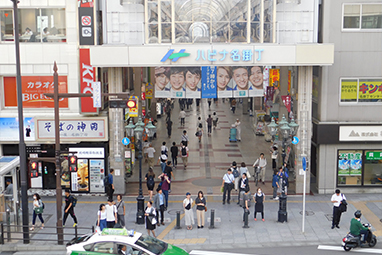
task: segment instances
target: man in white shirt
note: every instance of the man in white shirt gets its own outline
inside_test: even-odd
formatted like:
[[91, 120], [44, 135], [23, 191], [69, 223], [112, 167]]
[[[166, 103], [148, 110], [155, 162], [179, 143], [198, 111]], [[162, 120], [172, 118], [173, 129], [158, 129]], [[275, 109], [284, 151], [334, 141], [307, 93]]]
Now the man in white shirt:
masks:
[[342, 202], [342, 200], [346, 200], [346, 197], [342, 194], [341, 194], [339, 189], [336, 189], [335, 194], [333, 194], [331, 198], [331, 202], [333, 203], [333, 217], [331, 230], [335, 228], [333, 227], [340, 228], [339, 226], [341, 215], [342, 213], [340, 209], [340, 205]]
[[151, 143], [150, 142], [148, 149], [147, 147], [146, 152], [148, 157], [148, 161], [149, 167], [153, 167], [152, 168], [154, 167], [154, 157], [155, 149], [153, 148]]
[[261, 152], [260, 156], [261, 157], [257, 159], [253, 165], [253, 167], [259, 166], [261, 170], [260, 175], [260, 179], [264, 185], [265, 183], [265, 171], [267, 163], [266, 159], [263, 152], [262, 154]]
[[187, 147], [189, 139], [188, 134], [187, 136], [187, 132], [188, 131], [184, 130], [182, 135], [181, 138], [181, 143], [182, 143]]
[[105, 207], [106, 209], [107, 218], [106, 216], [107, 226], [107, 228], [113, 228], [114, 226], [117, 222], [117, 209], [115, 205], [113, 204], [113, 200], [109, 198], [108, 203]]
[[234, 182], [235, 179], [232, 173], [232, 169], [230, 167], [227, 171], [227, 172], [223, 177], [223, 179], [222, 186], [224, 190], [223, 193], [223, 206], [225, 203], [226, 198], [226, 194], [228, 191], [227, 202], [229, 204], [230, 204], [231, 192], [232, 188], [233, 190]]
[[181, 121], [181, 126], [184, 126], [185, 124], [185, 122], [186, 112], [182, 109], [179, 114], [179, 117]]

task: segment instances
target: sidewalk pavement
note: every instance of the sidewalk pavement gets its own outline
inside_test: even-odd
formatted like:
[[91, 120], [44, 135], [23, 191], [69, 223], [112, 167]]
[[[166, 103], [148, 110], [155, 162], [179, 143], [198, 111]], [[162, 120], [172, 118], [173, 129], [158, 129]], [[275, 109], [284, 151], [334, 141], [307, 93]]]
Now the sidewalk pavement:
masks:
[[[287, 210], [288, 214], [288, 222], [277, 223], [278, 201], [269, 200], [271, 196], [267, 196], [265, 204], [265, 222], [260, 221], [260, 214], [258, 214], [258, 221], [254, 221], [253, 217], [254, 209], [252, 205], [249, 217], [249, 228], [245, 229], [242, 221], [243, 209], [236, 205], [237, 197], [233, 196], [234, 200], [229, 204], [222, 205], [221, 196], [206, 196], [208, 211], [206, 215], [206, 222], [210, 216], [211, 209], [215, 209], [215, 228], [210, 230], [208, 221], [203, 229], [196, 229], [196, 214], [194, 210], [195, 225], [193, 230], [187, 230], [182, 219], [181, 224], [182, 229], [175, 229], [176, 211], [182, 211], [182, 202], [185, 197], [181, 196], [170, 195], [170, 201], [168, 209], [165, 213], [165, 225], [155, 229], [157, 236], [161, 239], [190, 251], [194, 249], [203, 250], [242, 248], [247, 248], [283, 246], [300, 246], [324, 244], [329, 245], [340, 245], [342, 239], [348, 231], [351, 218], [358, 208], [363, 212], [362, 221], [371, 223], [377, 237], [381, 242], [382, 230], [382, 224], [380, 220], [382, 216], [382, 200], [380, 194], [346, 194], [349, 203], [347, 212], [342, 215], [340, 229], [331, 229], [332, 204], [330, 201], [331, 195], [306, 196], [306, 213], [305, 232], [302, 234], [302, 196], [288, 196]], [[44, 250], [45, 249], [62, 251], [66, 248], [55, 244], [56, 235], [43, 236], [42, 233], [55, 232], [46, 228], [41, 230], [37, 227], [32, 236], [31, 244], [25, 246], [20, 240], [0, 246], [0, 251]], [[81, 197], [75, 209], [79, 223], [79, 227], [91, 227], [95, 223], [99, 204], [105, 202], [107, 197]], [[136, 214], [136, 197], [125, 197], [126, 205], [126, 223], [128, 229], [133, 229], [139, 232], [146, 233], [145, 226], [135, 224]], [[44, 217], [46, 226], [54, 226], [56, 222], [56, 208], [54, 198], [44, 197], [45, 206]], [[72, 231], [72, 220], [69, 216], [65, 233]], [[33, 241], [33, 238], [49, 238], [52, 242]], [[33, 208], [30, 202], [29, 208]]]

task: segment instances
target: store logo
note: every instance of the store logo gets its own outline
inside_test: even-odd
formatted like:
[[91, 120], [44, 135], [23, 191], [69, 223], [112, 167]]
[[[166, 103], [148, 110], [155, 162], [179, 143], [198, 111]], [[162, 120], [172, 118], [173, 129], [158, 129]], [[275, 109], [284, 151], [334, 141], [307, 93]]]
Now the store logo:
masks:
[[354, 131], [353, 129], [349, 135], [349, 137], [360, 137], [359, 133]]
[[182, 49], [178, 52], [180, 53], [173, 53], [174, 51], [174, 49], [170, 49], [166, 54], [161, 60], [161, 62], [165, 62], [168, 59], [172, 60], [172, 62], [176, 62], [180, 57], [185, 57], [190, 56], [190, 53], [185, 53], [185, 49]]
[[82, 36], [85, 37], [91, 37], [92, 35], [92, 31], [91, 27], [82, 27]]

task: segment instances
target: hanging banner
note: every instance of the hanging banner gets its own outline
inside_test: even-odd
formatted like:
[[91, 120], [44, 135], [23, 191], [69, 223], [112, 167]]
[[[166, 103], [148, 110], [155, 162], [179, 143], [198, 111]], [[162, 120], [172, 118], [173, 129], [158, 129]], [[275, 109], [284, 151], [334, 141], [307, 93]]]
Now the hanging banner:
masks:
[[290, 93], [291, 85], [291, 70], [288, 70], [288, 93]]
[[[250, 84], [248, 94], [251, 97], [260, 97], [264, 96], [264, 79], [265, 75], [262, 66], [254, 66], [249, 69], [249, 82]], [[268, 77], [265, 79], [268, 80]], [[266, 73], [269, 74], [269, 73], [270, 72]]]
[[152, 99], [153, 97], [153, 84], [151, 83], [146, 83], [145, 90], [146, 98], [148, 99]]
[[269, 74], [269, 86], [278, 86], [278, 84], [280, 80], [280, 69], [270, 69]]
[[[83, 93], [93, 93], [93, 83], [95, 80], [95, 68], [91, 66], [90, 61], [89, 49], [79, 49], [80, 57], [80, 92]], [[82, 97], [84, 98], [80, 98], [81, 109], [81, 113], [98, 113], [98, 109], [94, 107], [93, 106], [93, 97]]]
[[94, 27], [94, 9], [93, 11], [94, 5], [93, 0], [78, 0], [78, 4], [79, 32], [79, 45], [94, 45], [95, 36], [94, 35], [95, 30]]
[[285, 95], [287, 96], [281, 96], [282, 100], [284, 104], [287, 109], [288, 113], [291, 111], [291, 96], [289, 95]]
[[215, 98], [217, 97], [216, 78], [216, 67], [210, 66], [204, 66], [206, 67], [202, 67], [202, 92], [201, 94], [202, 98]]

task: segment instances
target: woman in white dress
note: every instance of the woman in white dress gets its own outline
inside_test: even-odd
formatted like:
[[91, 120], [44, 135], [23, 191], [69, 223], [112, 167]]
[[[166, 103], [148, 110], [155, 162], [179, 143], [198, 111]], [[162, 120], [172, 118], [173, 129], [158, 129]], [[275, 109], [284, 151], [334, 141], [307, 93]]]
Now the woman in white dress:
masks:
[[187, 226], [187, 230], [192, 230], [192, 226], [194, 223], [194, 217], [192, 207], [193, 199], [192, 201], [191, 195], [188, 191], [186, 194], [186, 198], [183, 201], [183, 206], [185, 210], [185, 225]]

